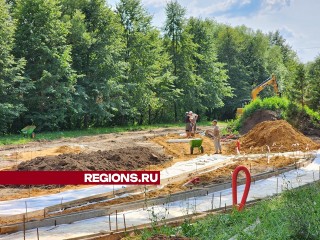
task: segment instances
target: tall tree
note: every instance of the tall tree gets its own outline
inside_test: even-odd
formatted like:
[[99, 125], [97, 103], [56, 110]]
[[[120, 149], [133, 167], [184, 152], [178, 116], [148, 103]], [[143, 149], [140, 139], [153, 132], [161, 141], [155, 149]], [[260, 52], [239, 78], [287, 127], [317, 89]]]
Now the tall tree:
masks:
[[166, 9], [166, 19], [164, 29], [165, 34], [164, 39], [166, 47], [172, 62], [172, 72], [175, 77], [174, 86], [177, 92], [176, 97], [173, 99], [174, 115], [175, 122], [178, 120], [178, 115], [182, 116], [186, 110], [196, 106], [195, 104], [189, 104], [196, 96], [193, 95], [194, 89], [201, 84], [197, 85], [198, 81], [202, 81], [195, 73], [195, 57], [197, 45], [193, 42], [191, 34], [186, 30], [186, 17], [185, 19], [186, 10], [176, 1], [167, 2]]
[[226, 70], [224, 68], [224, 64], [218, 62], [217, 55], [216, 44], [215, 46], [214, 35], [215, 23], [209, 20], [204, 20], [192, 18], [188, 22], [188, 30], [192, 37], [194, 43], [198, 46], [194, 55], [195, 59], [195, 71], [198, 77], [197, 86], [194, 86], [192, 94], [190, 97], [191, 101], [187, 104], [191, 106], [196, 104], [196, 108], [199, 113], [207, 112], [210, 118], [212, 118], [215, 109], [220, 108], [224, 105], [224, 98], [232, 96], [232, 90], [228, 83], [228, 78]]
[[24, 112], [27, 110], [23, 103], [23, 98], [29, 89], [30, 87], [27, 80], [23, 77], [25, 62], [22, 58], [17, 60], [16, 61], [12, 53], [14, 42], [14, 35], [15, 27], [12, 18], [9, 13], [9, 6], [4, 0], [0, 0], [0, 64], [0, 119], [1, 123], [0, 128], [0, 133], [6, 133], [10, 130], [17, 130], [21, 125], [14, 126], [12, 125], [17, 118]]
[[244, 46], [244, 50], [240, 54], [240, 58], [242, 59], [242, 63], [246, 71], [248, 76], [248, 80], [252, 88], [256, 87], [258, 85], [265, 79], [270, 76], [271, 76], [272, 72], [271, 73], [267, 72], [265, 65], [265, 56], [269, 45], [268, 38], [260, 31], [255, 32], [248, 28], [244, 26], [238, 29], [240, 30], [247, 40], [243, 41]]
[[244, 52], [245, 47], [244, 43], [245, 39], [245, 34], [244, 36], [240, 30], [234, 29], [229, 26], [221, 25], [218, 29], [216, 38], [218, 50], [218, 60], [226, 64], [227, 73], [229, 77], [228, 83], [234, 90], [234, 96], [226, 99], [225, 101], [225, 105], [219, 113], [222, 118], [233, 118], [237, 107], [240, 107], [243, 99], [249, 99], [252, 86], [252, 81], [245, 66], [243, 64], [243, 60], [241, 57], [242, 52]]
[[121, 84], [119, 84], [119, 80], [122, 74], [122, 64], [120, 57], [123, 47], [123, 43], [120, 36], [122, 30], [115, 13], [106, 4], [104, 0], [83, 0], [79, 1], [63, 1], [62, 9], [66, 16], [70, 19], [71, 25], [70, 33], [67, 38], [69, 44], [72, 44], [72, 51], [73, 67], [81, 76], [75, 86], [77, 90], [74, 99], [74, 104], [75, 110], [72, 122], [77, 122], [76, 127], [103, 126], [109, 124], [117, 112], [121, 112], [126, 103], [123, 102], [122, 96], [124, 95]]
[[296, 54], [293, 52], [291, 47], [286, 43], [286, 39], [284, 39], [283, 35], [282, 37], [279, 31], [278, 30], [274, 32], [271, 32], [268, 34], [271, 47], [272, 46], [279, 46], [281, 51], [282, 59], [285, 65], [290, 64], [290, 63], [292, 60], [292, 58], [296, 58]]
[[131, 108], [128, 117], [141, 124], [146, 120], [151, 123], [151, 113], [161, 109], [163, 103], [159, 102], [159, 97], [164, 95], [157, 90], [156, 85], [159, 85], [159, 81], [165, 85], [168, 85], [163, 81], [170, 81], [171, 77], [165, 71], [169, 63], [167, 54], [163, 54], [163, 48], [159, 31], [152, 27], [151, 22], [151, 17], [142, 6], [140, 0], [121, 0], [117, 6], [117, 12], [124, 30], [123, 33], [123, 39], [125, 43], [125, 50], [123, 55], [123, 59], [127, 65], [126, 71], [123, 80], [127, 94], [127, 98]]
[[290, 83], [290, 87], [288, 90], [288, 96], [291, 101], [294, 101], [299, 103], [303, 106], [305, 105], [308, 89], [308, 81], [306, 77], [306, 74], [304, 66], [301, 62], [296, 69], [295, 77]]
[[177, 75], [177, 69], [179, 61], [179, 53], [181, 50], [182, 35], [184, 28], [186, 19], [185, 18], [186, 13], [186, 9], [181, 6], [177, 1], [170, 1], [171, 2], [168, 2], [165, 11], [166, 9], [166, 20], [164, 30], [166, 35], [170, 40], [170, 53], [172, 57], [173, 69], [173, 73], [176, 77]]
[[26, 67], [26, 74], [31, 80], [34, 86], [25, 96], [25, 104], [29, 110], [25, 117], [36, 124], [39, 129], [58, 129], [64, 126], [67, 114], [72, 102], [72, 95], [76, 81], [76, 75], [71, 67], [71, 47], [66, 44], [66, 36], [68, 32], [68, 25], [60, 20], [61, 16], [60, 7], [56, 0], [18, 0], [15, 10], [15, 16], [17, 23], [15, 53], [16, 57], [25, 57], [27, 62]]
[[266, 63], [267, 69], [273, 73], [276, 74], [278, 83], [280, 87], [283, 96], [287, 96], [288, 98], [287, 90], [290, 91], [290, 87], [291, 83], [290, 83], [296, 76], [296, 70], [299, 64], [299, 62], [296, 54], [286, 42], [286, 39], [282, 36], [278, 30], [277, 31], [268, 33], [268, 36], [270, 44], [268, 51], [266, 55], [267, 56]]
[[318, 56], [315, 60], [315, 61], [311, 63], [308, 67], [307, 75], [308, 77], [309, 86], [308, 90], [308, 94], [307, 94], [309, 98], [308, 101], [308, 105], [314, 110], [320, 112], [320, 64], [320, 56]]

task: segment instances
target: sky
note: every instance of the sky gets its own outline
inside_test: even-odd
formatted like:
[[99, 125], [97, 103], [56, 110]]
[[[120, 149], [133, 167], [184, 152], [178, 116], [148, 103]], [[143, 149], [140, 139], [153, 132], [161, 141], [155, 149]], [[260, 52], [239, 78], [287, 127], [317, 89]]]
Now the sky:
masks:
[[[198, 17], [203, 19], [207, 18], [232, 26], [237, 26], [244, 25], [254, 30], [260, 30], [265, 33], [272, 32], [279, 30], [282, 36], [286, 39], [286, 43], [290, 45], [297, 54], [301, 62], [306, 63], [313, 60], [320, 55], [320, 28], [318, 24], [320, 21], [320, 0], [177, 0], [180, 5], [186, 9], [186, 17]], [[142, 0], [142, 4], [148, 12], [153, 18], [153, 25], [159, 28], [163, 26], [165, 19], [165, 5], [171, 0]], [[108, 4], [114, 7], [120, 0], [107, 0]]]

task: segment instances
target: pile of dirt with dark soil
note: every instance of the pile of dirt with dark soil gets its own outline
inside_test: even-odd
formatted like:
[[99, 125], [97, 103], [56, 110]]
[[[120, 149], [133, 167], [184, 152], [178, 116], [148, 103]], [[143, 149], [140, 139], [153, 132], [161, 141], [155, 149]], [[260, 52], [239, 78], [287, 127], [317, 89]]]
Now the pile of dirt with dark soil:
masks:
[[[289, 123], [284, 120], [277, 120], [275, 121], [265, 121], [258, 124], [249, 132], [245, 135], [239, 139], [241, 148], [240, 149], [240, 153], [254, 153], [269, 152], [267, 151], [274, 152], [299, 151], [303, 151], [319, 149], [320, 145], [316, 143], [292, 127]], [[225, 152], [235, 154], [235, 143], [233, 142], [224, 147]]]
[[245, 120], [240, 130], [241, 135], [242, 134], [246, 134], [248, 132], [257, 124], [264, 121], [273, 121], [278, 120], [278, 115], [276, 112], [269, 110], [257, 110], [249, 117]]
[[58, 171], [68, 171], [72, 170], [79, 171], [90, 171], [88, 170], [97, 171], [124, 170], [131, 170], [142, 169], [152, 165], [156, 165], [161, 164], [169, 160], [169, 158], [163, 154], [158, 153], [147, 147], [133, 147], [129, 148], [106, 151], [100, 151], [88, 153], [70, 154], [63, 154], [55, 156], [38, 157], [34, 159], [20, 163], [17, 167], [18, 171], [40, 170], [47, 171], [55, 170]]

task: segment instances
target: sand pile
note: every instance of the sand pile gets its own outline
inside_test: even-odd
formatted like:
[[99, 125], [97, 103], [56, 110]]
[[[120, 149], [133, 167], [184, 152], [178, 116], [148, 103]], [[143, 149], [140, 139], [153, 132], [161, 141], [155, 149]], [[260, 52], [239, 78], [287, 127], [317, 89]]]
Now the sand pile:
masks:
[[20, 171], [39, 170], [58, 170], [62, 171], [67, 170], [80, 170], [84, 171], [93, 170], [99, 171], [116, 170], [131, 170], [145, 168], [151, 165], [155, 165], [163, 163], [169, 160], [167, 156], [154, 151], [152, 149], [144, 147], [133, 147], [107, 151], [100, 151], [88, 153], [70, 154], [63, 154], [56, 156], [52, 156], [38, 157], [29, 161], [21, 162], [16, 169]]
[[[292, 127], [289, 123], [283, 120], [278, 120], [276, 121], [265, 121], [258, 124], [245, 135], [239, 139], [241, 145], [241, 149], [240, 149], [242, 153], [256, 153], [267, 152], [269, 147], [271, 152], [301, 151], [306, 151], [311, 150], [318, 149], [320, 146], [309, 138], [305, 136]], [[235, 153], [235, 143], [230, 143], [226, 148], [226, 152], [231, 153]]]
[[72, 146], [59, 146], [61, 147], [57, 147], [54, 151], [54, 152], [59, 154], [70, 153], [79, 153], [83, 151], [83, 149], [79, 147], [75, 146], [74, 147]]

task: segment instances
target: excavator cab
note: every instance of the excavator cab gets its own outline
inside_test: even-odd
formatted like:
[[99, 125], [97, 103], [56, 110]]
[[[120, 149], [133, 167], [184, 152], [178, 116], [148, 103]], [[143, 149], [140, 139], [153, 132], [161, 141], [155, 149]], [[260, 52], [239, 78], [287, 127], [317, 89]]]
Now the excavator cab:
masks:
[[236, 113], [236, 117], [238, 117], [242, 115], [243, 113], [244, 107], [251, 102], [251, 99], [244, 99], [242, 100], [241, 101], [241, 107], [239, 108], [237, 108]]

